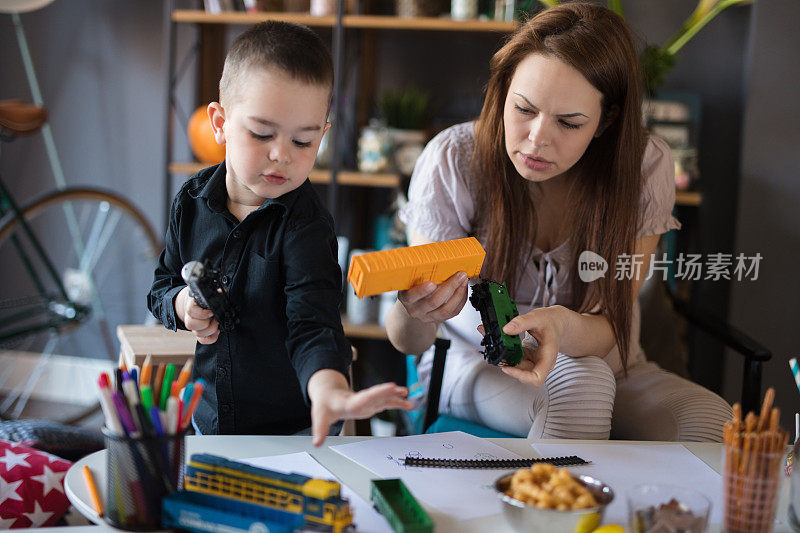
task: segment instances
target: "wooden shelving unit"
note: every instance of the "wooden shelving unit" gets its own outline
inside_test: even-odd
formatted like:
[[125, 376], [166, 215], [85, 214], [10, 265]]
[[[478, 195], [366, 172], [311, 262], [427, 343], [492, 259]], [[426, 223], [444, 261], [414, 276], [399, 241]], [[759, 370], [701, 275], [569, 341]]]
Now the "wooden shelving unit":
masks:
[[699, 206], [702, 202], [702, 193], [697, 191], [682, 191], [678, 190], [676, 193], [676, 205], [687, 206]]
[[[430, 17], [405, 18], [394, 16], [368, 15], [344, 15], [343, 24], [344, 28], [363, 29], [421, 30], [436, 31], [505, 32], [513, 31], [517, 26], [517, 22], [512, 22], [472, 20], [458, 21], [447, 18]], [[336, 23], [336, 16], [313, 16], [307, 13], [277, 12], [260, 12], [256, 13], [230, 12], [211, 14], [197, 10], [175, 10], [172, 15], [173, 21], [184, 23], [215, 24], [236, 24], [247, 25], [268, 20], [274, 20], [299, 23], [314, 27], [333, 27]]]
[[385, 328], [381, 325], [377, 323], [359, 324], [352, 324], [347, 316], [343, 314], [342, 319], [342, 324], [346, 336], [350, 338], [381, 340], [388, 340], [388, 337]]
[[[394, 188], [400, 184], [400, 175], [389, 173], [366, 173], [355, 171], [339, 171], [337, 174], [337, 183], [340, 185], [374, 187], [381, 188]], [[169, 169], [171, 174], [178, 175], [191, 175], [209, 166], [203, 163], [171, 163]], [[331, 179], [330, 172], [323, 169], [313, 169], [309, 175], [311, 183], [324, 184], [330, 183]]]
[[[405, 18], [394, 16], [370, 15], [344, 15], [341, 20], [344, 28], [370, 30], [464, 31], [469, 32], [491, 32], [508, 33], [517, 28], [518, 22], [509, 22], [476, 20], [458, 21], [442, 17], [429, 17]], [[313, 16], [308, 13], [282, 12], [259, 12], [255, 13], [235, 12], [226, 12], [218, 14], [210, 14], [200, 10], [173, 10], [170, 15], [173, 23], [184, 23], [197, 24], [208, 29], [221, 27], [225, 25], [247, 25], [268, 20], [275, 20], [299, 23], [314, 27], [328, 27], [333, 28], [336, 24], [336, 16]], [[396, 187], [400, 182], [400, 177], [395, 174], [372, 174], [353, 171], [339, 170], [335, 179], [338, 185], [386, 188]], [[191, 175], [202, 169], [205, 165], [197, 163], [169, 162], [169, 173], [175, 175]], [[695, 207], [702, 203], [702, 193], [694, 191], [676, 191], [676, 205]], [[324, 184], [331, 183], [330, 171], [314, 169], [309, 177], [313, 183]], [[212, 89], [215, 88], [216, 78], [212, 77]]]
[[[400, 176], [392, 173], [364, 173], [356, 171], [338, 171], [337, 180], [338, 185], [390, 188], [397, 187], [400, 183]], [[191, 175], [207, 167], [207, 164], [194, 162], [186, 163], [175, 162], [170, 164], [169, 169], [170, 173], [176, 175]], [[702, 193], [695, 191], [676, 191], [676, 205], [697, 207], [702, 203]], [[311, 183], [324, 184], [330, 183], [330, 173], [322, 169], [314, 169], [309, 176]]]
[[169, 173], [173, 175], [192, 175], [207, 167], [212, 165], [201, 163], [196, 162], [182, 163], [174, 162], [169, 164]]

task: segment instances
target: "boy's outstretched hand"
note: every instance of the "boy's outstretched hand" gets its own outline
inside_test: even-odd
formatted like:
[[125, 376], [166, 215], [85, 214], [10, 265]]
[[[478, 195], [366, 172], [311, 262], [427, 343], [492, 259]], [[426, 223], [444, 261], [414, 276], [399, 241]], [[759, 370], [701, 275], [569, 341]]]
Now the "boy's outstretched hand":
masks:
[[340, 372], [330, 369], [323, 369], [314, 373], [308, 383], [308, 393], [312, 403], [311, 411], [313, 444], [318, 447], [323, 443], [332, 424], [343, 419], [363, 419], [388, 409], [413, 409], [414, 403], [407, 399], [408, 389], [392, 383], [384, 383], [356, 392], [350, 389], [344, 376]]

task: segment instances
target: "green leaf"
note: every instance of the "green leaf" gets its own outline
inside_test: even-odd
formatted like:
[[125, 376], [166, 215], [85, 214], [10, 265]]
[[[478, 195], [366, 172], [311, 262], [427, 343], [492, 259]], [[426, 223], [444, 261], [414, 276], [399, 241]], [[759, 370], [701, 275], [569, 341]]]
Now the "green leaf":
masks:
[[378, 103], [379, 112], [389, 127], [417, 130], [424, 129], [430, 118], [430, 94], [412, 87], [401, 90], [385, 90]]
[[623, 17], [624, 17], [624, 15], [622, 5], [622, 0], [608, 0], [608, 8], [610, 9], [619, 15]]
[[675, 56], [668, 51], [660, 47], [648, 45], [643, 52], [641, 62], [647, 96], [653, 97], [657, 88], [661, 86], [667, 73], [673, 68], [675, 61]]
[[744, 5], [753, 3], [753, 0], [723, 0], [716, 4], [708, 11], [694, 12], [678, 32], [664, 44], [662, 48], [673, 55], [677, 53], [684, 45], [718, 14], [728, 7], [736, 5]]

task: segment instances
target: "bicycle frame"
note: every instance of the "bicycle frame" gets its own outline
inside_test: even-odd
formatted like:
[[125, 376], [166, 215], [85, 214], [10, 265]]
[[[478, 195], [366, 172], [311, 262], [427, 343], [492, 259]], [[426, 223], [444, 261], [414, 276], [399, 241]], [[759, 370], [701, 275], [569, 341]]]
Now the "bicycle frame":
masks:
[[[22, 230], [11, 234], [9, 238], [25, 268], [38, 293], [37, 303], [31, 308], [0, 317], [0, 344], [45, 330], [62, 328], [83, 321], [91, 312], [91, 308], [72, 301], [69, 297], [63, 283], [40, 242], [24, 218], [21, 211], [0, 177], [0, 228], [12, 217]], [[36, 269], [31, 255], [26, 251], [20, 238], [23, 233], [33, 250], [33, 257], [43, 264], [47, 278], [55, 287], [57, 295], [48, 294], [43, 278]]]

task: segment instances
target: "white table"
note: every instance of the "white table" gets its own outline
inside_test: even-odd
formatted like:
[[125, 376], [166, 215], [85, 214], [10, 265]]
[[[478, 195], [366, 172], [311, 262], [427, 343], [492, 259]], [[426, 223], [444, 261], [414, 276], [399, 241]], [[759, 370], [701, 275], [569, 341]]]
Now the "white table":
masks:
[[[332, 450], [327, 446], [360, 441], [375, 437], [328, 437], [321, 448], [313, 448], [310, 437], [290, 436], [193, 436], [187, 438], [186, 458], [195, 453], [210, 453], [234, 459], [285, 454], [305, 451], [309, 453], [343, 482], [364, 498], [369, 500], [370, 480], [375, 477], [371, 472]], [[94, 474], [103, 502], [105, 486], [105, 451], [99, 451], [73, 464], [65, 478], [66, 494], [74, 506], [91, 521], [104, 526], [96, 531], [111, 530], [97, 515], [90, 503], [90, 498], [84, 482], [81, 470], [84, 465], [88, 465]], [[437, 533], [475, 533], [511, 531], [501, 514], [464, 521], [458, 521], [426, 507], [435, 523]], [[722, 445], [705, 443], [683, 443], [687, 449], [717, 472], [721, 470]], [[493, 438], [488, 440], [524, 457], [536, 456], [535, 452], [531, 446], [532, 440], [517, 438]], [[778, 505], [778, 517], [782, 524], [776, 524], [775, 533], [791, 532], [786, 522], [789, 489], [788, 478], [784, 478]], [[566, 443], [591, 443], [600, 446], [613, 446], [617, 444], [634, 444], [631, 441], [563, 441]], [[710, 527], [712, 532], [720, 532], [719, 525]], [[635, 444], [665, 444], [656, 442], [637, 442]], [[559, 443], [549, 439], [546, 443]]]

